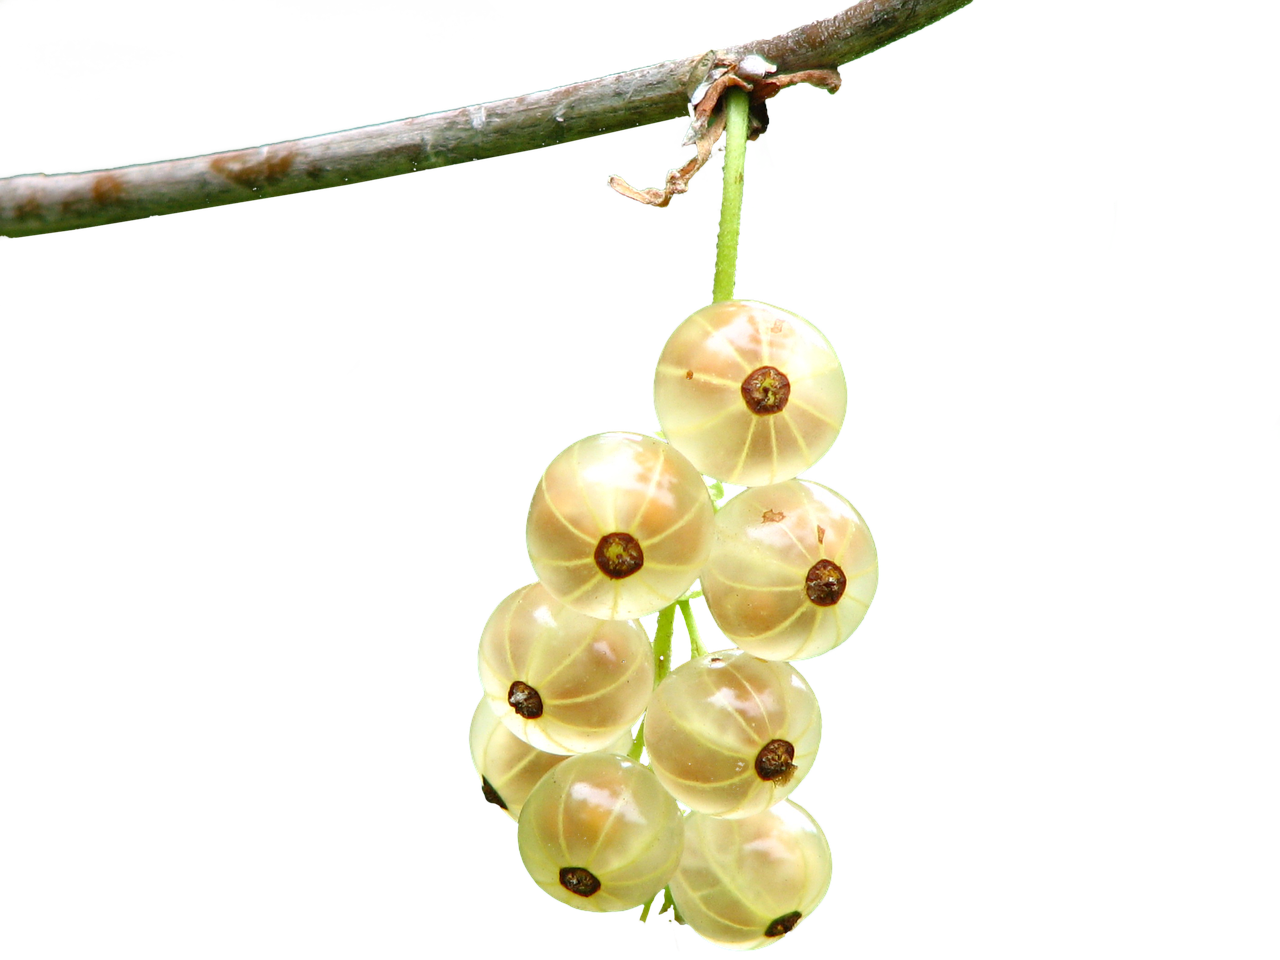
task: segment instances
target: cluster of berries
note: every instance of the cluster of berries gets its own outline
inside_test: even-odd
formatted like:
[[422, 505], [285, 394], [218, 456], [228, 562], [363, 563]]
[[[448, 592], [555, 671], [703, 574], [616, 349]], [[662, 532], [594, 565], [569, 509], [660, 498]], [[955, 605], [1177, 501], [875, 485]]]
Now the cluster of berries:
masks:
[[[820, 713], [813, 691], [789, 661], [814, 657], [842, 643], [861, 622], [877, 586], [876, 547], [859, 513], [829, 488], [794, 478], [826, 453], [843, 423], [847, 394], [842, 369], [829, 343], [813, 325], [786, 311], [754, 301], [726, 300], [698, 310], [674, 331], [662, 353], [655, 378], [655, 406], [665, 439], [609, 432], [578, 441], [555, 458], [542, 476], [528, 513], [527, 546], [538, 581], [507, 596], [490, 617], [480, 640], [479, 668], [485, 694], [472, 720], [471, 749], [485, 797], [518, 819], [519, 852], [530, 875], [549, 895], [578, 909], [615, 912], [647, 904], [666, 887], [679, 917], [705, 938], [743, 948], [774, 942], [815, 909], [829, 886], [832, 855], [814, 818], [787, 798], [813, 766], [820, 741]], [[735, 649], [700, 655], [667, 674], [666, 652], [655, 653], [639, 617], [661, 611], [670, 626], [678, 602], [684, 613], [698, 579], [710, 612]], [[718, 509], [705, 477], [747, 487]]]

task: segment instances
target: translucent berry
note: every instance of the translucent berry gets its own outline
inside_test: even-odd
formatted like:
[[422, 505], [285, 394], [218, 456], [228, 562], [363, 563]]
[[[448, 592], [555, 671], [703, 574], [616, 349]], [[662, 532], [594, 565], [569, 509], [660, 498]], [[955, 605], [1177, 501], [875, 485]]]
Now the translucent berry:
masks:
[[797, 786], [814, 763], [822, 729], [817, 699], [803, 677], [788, 663], [765, 661], [735, 649], [711, 654], [689, 662], [672, 671], [655, 689], [645, 721], [646, 745], [655, 775], [677, 800], [694, 810], [720, 817], [747, 817], [777, 804]]
[[820, 904], [830, 884], [832, 865], [830, 848], [820, 827], [802, 807], [786, 800], [768, 810], [746, 818], [725, 819], [694, 813], [686, 817], [684, 850], [678, 870], [671, 881], [672, 897], [684, 920], [700, 935], [723, 945], [746, 949], [774, 943], [790, 932]]
[[667, 442], [633, 433], [607, 433], [583, 439], [560, 453], [547, 468], [533, 497], [527, 524], [527, 544], [535, 572], [550, 593], [575, 610], [593, 617], [630, 620], [656, 611], [678, 599], [694, 581], [710, 550], [714, 509], [704, 481], [696, 469]]
[[759, 657], [776, 660], [805, 659], [829, 651], [847, 639], [862, 621], [878, 585], [877, 550], [864, 520], [846, 499], [826, 487], [809, 481], [794, 480], [750, 489], [729, 500], [715, 516], [716, 535], [710, 558], [700, 577], [708, 607], [722, 632], [740, 648]]
[[846, 383], [839, 361], [826, 338], [809, 322], [787, 311], [757, 301], [721, 301], [698, 310], [677, 327], [661, 354], [655, 378], [655, 407], [665, 437], [704, 474], [732, 483], [753, 486], [788, 480], [811, 466], [829, 450], [845, 419]]
[[683, 824], [679, 808], [648, 768], [615, 754], [591, 753], [572, 757], [551, 769], [531, 792], [519, 816], [518, 842], [522, 859], [532, 878], [551, 896], [578, 909], [593, 911], [622, 911], [645, 903], [668, 883], [679, 862], [683, 839]]
[[[530, 792], [546, 772], [566, 759], [565, 755], [548, 753], [534, 748], [511, 732], [483, 697], [473, 715], [469, 735], [471, 753], [476, 772], [480, 775], [483, 798], [506, 811], [513, 820], [518, 818], [521, 809]], [[606, 748], [610, 752], [626, 752], [631, 744], [631, 731], [625, 731]]]
[[515, 735], [540, 750], [561, 754], [582, 753], [607, 747], [641, 718], [653, 689], [654, 671], [652, 648], [642, 625], [634, 620], [601, 620], [578, 613], [557, 601], [537, 582], [514, 592], [499, 605], [484, 627], [479, 648], [479, 671], [489, 705]]

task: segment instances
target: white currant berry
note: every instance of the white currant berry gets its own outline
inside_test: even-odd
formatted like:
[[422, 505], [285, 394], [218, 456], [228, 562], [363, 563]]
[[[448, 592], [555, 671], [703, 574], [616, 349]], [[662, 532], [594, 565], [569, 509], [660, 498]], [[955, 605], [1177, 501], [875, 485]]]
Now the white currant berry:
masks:
[[822, 731], [817, 699], [805, 679], [788, 663], [762, 660], [736, 649], [705, 655], [673, 670], [654, 691], [645, 720], [645, 743], [654, 772], [673, 797], [693, 810], [721, 817], [747, 817], [780, 802], [798, 785], [814, 763]]
[[647, 767], [615, 754], [593, 753], [572, 757], [551, 769], [528, 796], [519, 818], [519, 849], [527, 871], [545, 892], [570, 906], [589, 911], [622, 911], [645, 903], [668, 883], [678, 864], [683, 843], [683, 821], [678, 806]]
[[776, 660], [806, 659], [827, 652], [846, 640], [862, 621], [879, 582], [877, 552], [866, 523], [848, 501], [825, 486], [807, 481], [793, 480], [744, 491], [727, 502], [715, 516], [716, 535], [710, 558], [700, 577], [708, 608], [722, 632], [740, 648], [759, 657]]
[[829, 888], [832, 866], [830, 847], [818, 823], [794, 801], [785, 801], [768, 810], [746, 818], [730, 820], [694, 813], [686, 817], [684, 850], [679, 867], [670, 884], [673, 899], [684, 921], [702, 936], [719, 944], [746, 950], [776, 942], [816, 909]]
[[558, 455], [545, 471], [531, 503], [527, 528], [527, 546], [536, 575], [551, 593], [568, 606], [592, 617], [630, 619], [652, 613], [678, 599], [693, 583], [710, 550], [714, 509], [706, 485], [698, 471], [668, 443], [638, 434], [616, 432], [593, 436], [575, 443]]
[[675, 329], [663, 350], [657, 368], [654, 391], [656, 412], [665, 437], [703, 473], [730, 483], [752, 486], [784, 481], [809, 468], [830, 449], [844, 420], [847, 396], [845, 378], [838, 359], [826, 338], [809, 321], [782, 309], [754, 301], [731, 300], [716, 302], [695, 312]]
[[[517, 819], [528, 795], [546, 772], [566, 759], [566, 755], [549, 753], [537, 749], [515, 736], [502, 721], [483, 696], [473, 715], [469, 736], [470, 749], [476, 772], [481, 776], [482, 793], [485, 799], [503, 809], [513, 820]], [[625, 731], [606, 748], [607, 752], [625, 753], [633, 743], [630, 731]]]
[[640, 622], [632, 620], [602, 620], [584, 615], [561, 604], [538, 582], [515, 591], [498, 606], [485, 625], [479, 647], [479, 670], [487, 701], [505, 725], [517, 736], [540, 750], [562, 754], [582, 753], [606, 747], [638, 721], [646, 708], [654, 683], [653, 649]]

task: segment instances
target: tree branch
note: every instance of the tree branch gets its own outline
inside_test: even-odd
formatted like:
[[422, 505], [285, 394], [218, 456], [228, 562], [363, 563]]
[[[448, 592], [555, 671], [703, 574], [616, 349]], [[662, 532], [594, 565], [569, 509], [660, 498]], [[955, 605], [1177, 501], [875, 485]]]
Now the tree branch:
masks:
[[864, 0], [837, 15], [769, 39], [532, 94], [308, 138], [204, 156], [79, 173], [22, 175], [0, 179], [0, 235], [13, 237], [55, 232], [336, 186], [543, 147], [688, 115], [690, 97], [717, 59], [734, 62], [755, 53], [776, 65], [778, 75], [833, 69], [915, 31], [966, 5], [971, 0]]

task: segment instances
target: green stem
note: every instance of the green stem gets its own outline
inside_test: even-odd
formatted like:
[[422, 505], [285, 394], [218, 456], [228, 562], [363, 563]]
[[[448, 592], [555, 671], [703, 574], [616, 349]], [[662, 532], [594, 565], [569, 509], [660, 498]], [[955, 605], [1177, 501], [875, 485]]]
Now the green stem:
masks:
[[631, 741], [631, 749], [627, 751], [627, 756], [638, 764], [644, 761], [644, 717], [640, 717], [640, 726], [636, 726], [636, 739]]
[[718, 511], [719, 508], [719, 501], [723, 499], [725, 495], [724, 487], [721, 481], [717, 480], [712, 480], [708, 485], [709, 494], [713, 500], [713, 504]]
[[713, 302], [733, 299], [742, 204], [746, 145], [749, 127], [748, 118], [749, 99], [745, 90], [730, 87], [724, 98], [726, 114], [726, 139], [723, 193], [713, 288]]
[[683, 926], [686, 922], [676, 906], [671, 891], [669, 884], [663, 891], [664, 897], [663, 904], [659, 911], [659, 915], [671, 910], [676, 921]]
[[663, 680], [669, 671], [671, 662], [672, 642], [674, 631], [674, 620], [677, 603], [672, 603], [665, 607], [659, 612], [653, 645], [655, 669], [655, 685]]
[[644, 904], [639, 920], [642, 922], [646, 922], [651, 908], [655, 898], [656, 898], [656, 894]]
[[704, 656], [706, 651], [701, 642], [696, 623], [689, 600], [679, 600], [678, 605], [681, 613], [689, 636], [690, 643], [691, 659], [695, 659]]
[[[674, 632], [674, 618], [678, 602], [664, 607], [659, 611], [653, 646], [655, 676], [654, 683], [655, 687], [668, 673], [671, 665], [672, 643]], [[644, 724], [642, 719], [627, 757], [638, 763], [644, 747]]]

